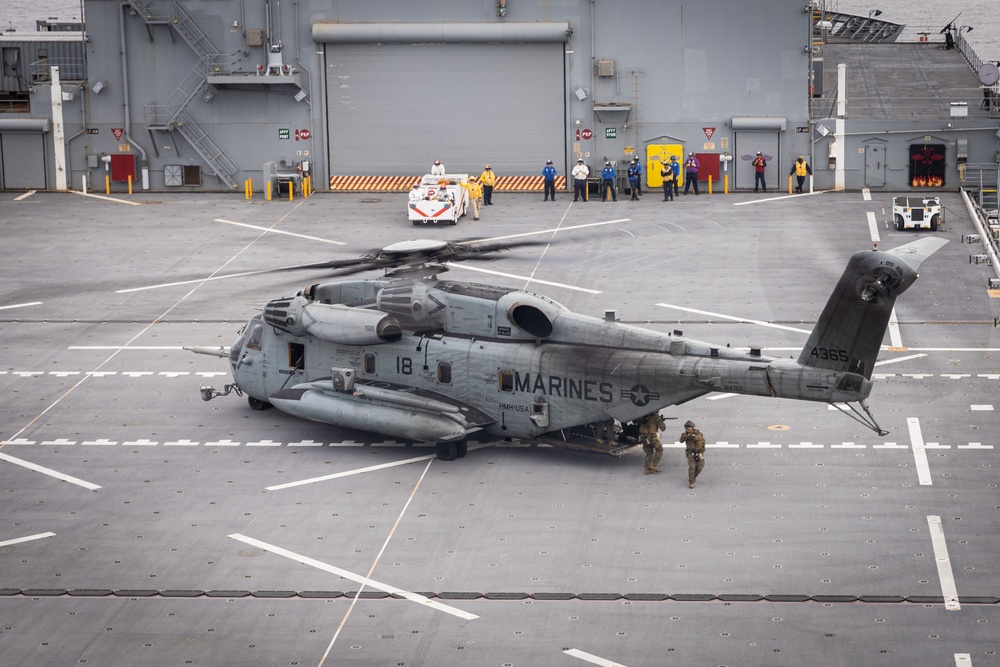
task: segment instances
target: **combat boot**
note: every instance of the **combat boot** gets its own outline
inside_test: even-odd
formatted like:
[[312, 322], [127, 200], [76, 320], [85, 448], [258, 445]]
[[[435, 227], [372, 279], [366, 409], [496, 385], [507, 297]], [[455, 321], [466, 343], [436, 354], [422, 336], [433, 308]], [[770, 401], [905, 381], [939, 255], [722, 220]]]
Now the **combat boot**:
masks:
[[651, 471], [657, 473], [661, 473], [662, 469], [661, 468], [654, 465], [654, 466], [649, 467]]

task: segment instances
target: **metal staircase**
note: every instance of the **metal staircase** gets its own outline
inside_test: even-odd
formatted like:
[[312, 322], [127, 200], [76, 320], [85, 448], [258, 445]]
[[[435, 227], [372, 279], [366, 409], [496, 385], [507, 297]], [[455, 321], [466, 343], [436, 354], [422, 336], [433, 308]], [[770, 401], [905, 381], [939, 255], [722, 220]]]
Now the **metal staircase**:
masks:
[[145, 107], [146, 122], [151, 130], [168, 131], [176, 128], [191, 144], [199, 154], [215, 171], [216, 176], [232, 189], [238, 185], [234, 177], [239, 171], [239, 167], [205, 129], [187, 110], [188, 106], [205, 86], [210, 75], [231, 74], [232, 68], [230, 56], [223, 54], [201, 25], [179, 1], [161, 2], [154, 0], [129, 0], [129, 4], [144, 20], [147, 25], [168, 25], [179, 34], [198, 56], [198, 61], [163, 104], [150, 104]]
[[995, 165], [967, 165], [964, 170], [962, 180], [963, 186], [972, 198], [987, 215], [995, 217], [999, 208], [998, 191], [1000, 184], [1000, 168]]

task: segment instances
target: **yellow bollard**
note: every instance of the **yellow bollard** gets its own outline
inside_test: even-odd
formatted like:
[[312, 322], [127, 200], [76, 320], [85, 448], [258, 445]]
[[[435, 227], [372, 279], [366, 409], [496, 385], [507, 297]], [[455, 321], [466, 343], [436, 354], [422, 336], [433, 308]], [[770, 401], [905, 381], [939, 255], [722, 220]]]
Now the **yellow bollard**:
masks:
[[265, 193], [266, 201], [270, 202], [272, 197], [272, 195], [271, 188], [272, 184], [270, 180], [268, 180], [266, 185], [266, 189]]
[[707, 180], [707, 184], [708, 194], [712, 194], [713, 193], [712, 188], [712, 177], [713, 176], [709, 175]]
[[793, 177], [790, 173], [788, 179], [788, 193], [790, 196], [793, 192]]
[[132, 185], [132, 176], [131, 174], [127, 176], [128, 184], [128, 194], [131, 195], [133, 194]]
[[290, 179], [288, 182], [288, 196], [289, 202], [292, 202], [294, 199], [294, 181]]
[[252, 198], [253, 194], [253, 180], [251, 176], [248, 180], [248, 186], [250, 198]]
[[728, 174], [724, 174], [724, 194], [729, 194], [729, 179]]
[[110, 195], [110, 175], [106, 173], [105, 181], [106, 189], [106, 194]]

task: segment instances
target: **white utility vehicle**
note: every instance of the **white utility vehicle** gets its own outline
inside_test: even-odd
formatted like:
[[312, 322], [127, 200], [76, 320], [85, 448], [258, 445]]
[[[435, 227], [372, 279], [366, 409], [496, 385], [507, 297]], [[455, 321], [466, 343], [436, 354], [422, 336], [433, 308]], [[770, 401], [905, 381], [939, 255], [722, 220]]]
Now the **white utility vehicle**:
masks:
[[452, 225], [457, 224], [458, 219], [466, 214], [468, 206], [468, 191], [460, 184], [468, 182], [468, 174], [447, 174], [439, 176], [427, 174], [409, 191], [408, 216], [413, 225], [433, 223], [439, 221], [445, 221]]
[[942, 209], [939, 197], [910, 197], [901, 196], [893, 198], [893, 218], [897, 230], [914, 229], [928, 229], [932, 231], [937, 231], [938, 225], [942, 223]]

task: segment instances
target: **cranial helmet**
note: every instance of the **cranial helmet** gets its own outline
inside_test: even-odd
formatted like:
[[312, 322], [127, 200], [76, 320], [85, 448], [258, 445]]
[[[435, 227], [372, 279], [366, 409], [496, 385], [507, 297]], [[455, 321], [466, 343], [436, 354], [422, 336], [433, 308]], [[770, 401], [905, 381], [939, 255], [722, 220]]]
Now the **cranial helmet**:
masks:
[[687, 428], [693, 428], [696, 424], [692, 421], [689, 420], [685, 422], [684, 427]]

